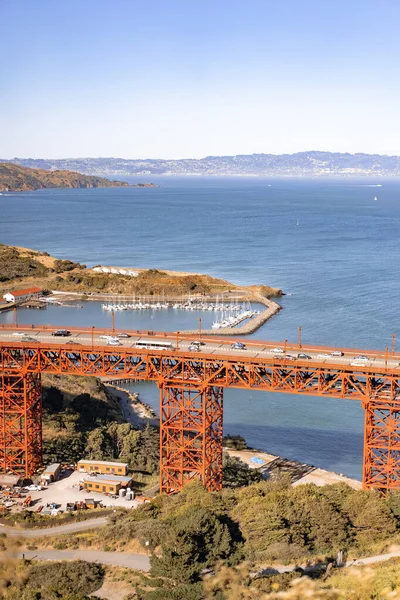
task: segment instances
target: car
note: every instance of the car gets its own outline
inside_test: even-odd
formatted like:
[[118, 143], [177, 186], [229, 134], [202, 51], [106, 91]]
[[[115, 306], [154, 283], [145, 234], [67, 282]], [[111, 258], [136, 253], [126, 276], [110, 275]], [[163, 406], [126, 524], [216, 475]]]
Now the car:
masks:
[[29, 491], [41, 491], [42, 489], [43, 488], [39, 485], [35, 485], [34, 484], [27, 486], [25, 489]]
[[22, 337], [26, 335], [26, 333], [24, 332], [16, 332], [12, 334], [13, 336], [18, 337]]
[[67, 337], [71, 335], [71, 332], [67, 330], [63, 329], [59, 330], [57, 330], [53, 332], [52, 331], [52, 336], [61, 337]]
[[199, 346], [197, 347], [205, 345], [205, 342], [199, 341], [194, 341], [190, 342], [190, 345], [195, 346]]
[[199, 346], [195, 345], [189, 345], [188, 350], [189, 351], [200, 352], [201, 350]]
[[40, 341], [30, 336], [25, 336], [21, 338], [22, 343], [23, 342], [38, 342]]
[[338, 350], [331, 352], [331, 356], [342, 356], [345, 354], [342, 351]]
[[289, 360], [296, 360], [296, 356], [290, 354], [286, 354], [286, 359]]
[[117, 337], [121, 339], [127, 339], [131, 337], [128, 333], [119, 333]]
[[364, 355], [357, 355], [359, 356], [355, 356], [354, 359], [356, 361], [362, 361], [369, 360], [368, 356]]
[[117, 339], [108, 339], [107, 341], [107, 345], [114, 346], [120, 346], [122, 345], [120, 341]]
[[304, 353], [299, 353], [297, 356], [297, 358], [304, 359], [309, 359], [313, 358], [311, 356]]
[[365, 361], [363, 361], [357, 360], [359, 361], [354, 361], [350, 363], [350, 366], [354, 366], [363, 367], [365, 366]]
[[274, 348], [270, 351], [277, 354], [283, 354], [284, 352], [284, 350], [280, 348]]
[[105, 335], [99, 335], [100, 339], [115, 339], [115, 336], [114, 336], [107, 334], [103, 334]]
[[236, 342], [231, 345], [232, 350], [233, 349], [245, 349], [246, 347], [244, 343], [240, 342]]
[[326, 353], [320, 353], [322, 354], [318, 354], [317, 357], [318, 358], [330, 358], [331, 356], [330, 354]]
[[71, 345], [81, 345], [80, 343], [74, 340], [70, 340], [66, 342], [66, 344]]

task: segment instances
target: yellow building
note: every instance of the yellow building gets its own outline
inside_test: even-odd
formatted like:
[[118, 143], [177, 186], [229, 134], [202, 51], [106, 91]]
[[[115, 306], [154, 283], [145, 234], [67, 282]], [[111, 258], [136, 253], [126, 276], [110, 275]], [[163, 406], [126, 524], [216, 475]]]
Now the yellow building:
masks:
[[128, 464], [124, 463], [105, 461], [101, 461], [89, 460], [81, 459], [77, 464], [78, 471], [88, 473], [113, 474], [121, 475], [122, 476], [126, 476], [128, 471]]
[[105, 475], [99, 475], [97, 476], [89, 476], [83, 479], [83, 483], [84, 489], [88, 491], [102, 493], [114, 494], [118, 494], [121, 488], [126, 488], [132, 481], [131, 477], [127, 476]]

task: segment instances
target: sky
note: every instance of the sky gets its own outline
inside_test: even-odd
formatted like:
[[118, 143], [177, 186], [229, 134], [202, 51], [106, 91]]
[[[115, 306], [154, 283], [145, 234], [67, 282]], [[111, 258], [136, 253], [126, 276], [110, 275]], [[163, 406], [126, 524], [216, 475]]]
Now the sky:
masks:
[[0, 158], [122, 157], [127, 158], [200, 158], [205, 156], [262, 153], [277, 154], [311, 150], [376, 153], [400, 155], [400, 0], [0, 0]]

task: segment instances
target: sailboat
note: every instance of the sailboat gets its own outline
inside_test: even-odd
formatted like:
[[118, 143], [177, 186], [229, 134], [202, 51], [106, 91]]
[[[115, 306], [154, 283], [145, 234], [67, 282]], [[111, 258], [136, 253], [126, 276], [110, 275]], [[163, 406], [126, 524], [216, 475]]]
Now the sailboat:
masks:
[[374, 198], [374, 201], [377, 201], [378, 199], [376, 195]]

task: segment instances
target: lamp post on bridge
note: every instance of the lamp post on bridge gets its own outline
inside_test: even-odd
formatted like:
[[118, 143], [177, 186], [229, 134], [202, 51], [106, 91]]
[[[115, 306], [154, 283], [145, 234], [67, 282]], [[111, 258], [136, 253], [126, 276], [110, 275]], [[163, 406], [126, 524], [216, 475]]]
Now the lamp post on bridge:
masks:
[[201, 341], [202, 325], [202, 321], [201, 317], [198, 318], [199, 326], [199, 341]]
[[112, 333], [114, 333], [115, 329], [115, 315], [114, 310], [111, 311], [112, 323]]
[[393, 332], [392, 337], [392, 355], [394, 355], [395, 351], [395, 335]]
[[94, 331], [95, 327], [93, 326], [92, 325], [91, 337], [92, 351], [94, 347]]
[[302, 328], [300, 325], [298, 328], [298, 345], [300, 349], [302, 346], [301, 342], [302, 336]]

